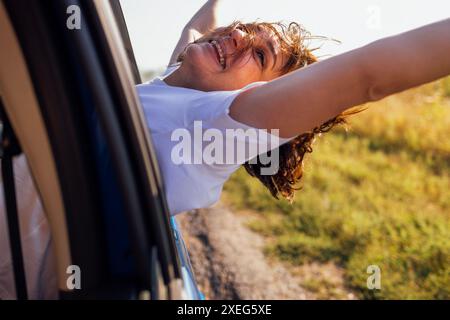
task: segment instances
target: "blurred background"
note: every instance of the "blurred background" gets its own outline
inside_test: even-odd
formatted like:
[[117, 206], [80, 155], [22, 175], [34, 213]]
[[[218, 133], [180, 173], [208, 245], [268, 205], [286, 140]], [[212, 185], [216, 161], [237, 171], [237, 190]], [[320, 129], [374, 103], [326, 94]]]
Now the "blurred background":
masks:
[[[319, 55], [326, 56], [335, 55], [363, 45], [380, 38], [399, 33], [429, 23], [450, 17], [450, 2], [443, 0], [395, 0], [320, 0], [314, 1], [292, 0], [277, 0], [276, 2], [268, 0], [220, 0], [219, 5], [218, 25], [226, 25], [235, 20], [252, 21], [259, 19], [265, 21], [295, 21], [301, 24], [314, 35], [321, 35], [341, 41], [340, 45], [333, 42], [324, 43]], [[169, 0], [165, 1], [147, 0], [120, 0], [127, 19], [127, 24], [133, 44], [137, 62], [142, 71], [153, 71], [162, 69], [166, 66], [183, 28], [193, 15], [205, 2], [204, 0]]]
[[[241, 168], [226, 185], [222, 203], [238, 217], [246, 216], [245, 226], [260, 235], [264, 240], [263, 253], [267, 259], [283, 264], [315, 298], [330, 299], [344, 299], [350, 296], [363, 299], [450, 299], [450, 77], [368, 105], [368, 110], [351, 118], [349, 129], [341, 128], [318, 139], [314, 146], [314, 152], [307, 158], [304, 182], [293, 204], [276, 200]], [[377, 39], [418, 27], [450, 16], [450, 2], [441, 0], [420, 1], [416, 0], [393, 1], [383, 0], [299, 1], [223, 0], [220, 5], [219, 24], [224, 25], [238, 19], [245, 21], [296, 21], [302, 24], [313, 34], [338, 39], [341, 44], [330, 41], [323, 42], [318, 54], [323, 59], [358, 47]], [[151, 1], [147, 0], [121, 0], [139, 67], [144, 78], [148, 79], [164, 70], [183, 27], [204, 1], [196, 0]], [[367, 268], [372, 264], [381, 269], [381, 290], [367, 289]]]

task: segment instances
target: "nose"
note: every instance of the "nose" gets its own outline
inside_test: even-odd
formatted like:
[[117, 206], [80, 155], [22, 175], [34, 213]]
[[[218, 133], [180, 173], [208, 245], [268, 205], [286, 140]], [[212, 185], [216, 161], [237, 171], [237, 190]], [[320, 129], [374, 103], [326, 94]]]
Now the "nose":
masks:
[[246, 35], [247, 34], [243, 31], [239, 29], [236, 29], [231, 32], [230, 36], [233, 41], [235, 48], [238, 48], [241, 42], [244, 38]]

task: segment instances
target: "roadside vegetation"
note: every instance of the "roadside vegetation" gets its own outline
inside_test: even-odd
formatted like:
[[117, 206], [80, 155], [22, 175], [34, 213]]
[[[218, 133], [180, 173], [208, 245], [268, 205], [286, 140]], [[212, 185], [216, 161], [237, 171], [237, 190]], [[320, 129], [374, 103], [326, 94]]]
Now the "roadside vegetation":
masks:
[[[309, 263], [333, 263], [343, 268], [345, 285], [353, 290], [362, 299], [450, 299], [450, 77], [442, 80], [399, 94], [369, 105], [368, 110], [351, 118], [349, 131], [340, 128], [316, 140], [313, 153], [307, 158], [302, 190], [298, 192], [293, 203], [273, 199], [257, 180], [250, 177], [242, 167], [225, 186], [225, 201], [237, 210], [244, 209], [257, 212], [249, 227], [266, 237], [268, 244], [264, 251], [268, 256], [281, 260], [294, 267]], [[369, 290], [366, 285], [368, 265], [378, 265], [381, 270], [381, 290]]]

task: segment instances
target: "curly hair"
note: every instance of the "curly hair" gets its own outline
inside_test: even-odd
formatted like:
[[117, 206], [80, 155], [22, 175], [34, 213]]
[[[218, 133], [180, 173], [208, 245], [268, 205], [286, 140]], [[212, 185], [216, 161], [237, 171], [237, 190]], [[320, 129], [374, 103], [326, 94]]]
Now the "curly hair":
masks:
[[278, 148], [279, 156], [279, 169], [274, 175], [260, 175], [261, 168], [268, 165], [263, 165], [259, 160], [259, 155], [257, 161], [249, 161], [244, 164], [246, 171], [252, 176], [258, 178], [265, 187], [271, 192], [272, 196], [278, 199], [280, 195], [292, 203], [296, 191], [301, 189], [297, 187], [303, 176], [304, 168], [304, 158], [307, 153], [312, 153], [312, 146], [316, 138], [322, 134], [328, 132], [335, 126], [341, 124], [346, 124], [346, 118], [351, 115], [360, 112], [365, 109], [353, 109], [340, 114], [308, 132], [302, 133], [290, 141], [282, 145]]
[[[296, 191], [301, 189], [297, 187], [303, 176], [305, 155], [313, 151], [312, 146], [316, 138], [322, 134], [329, 131], [335, 126], [341, 124], [346, 124], [346, 117], [365, 110], [363, 108], [352, 108], [342, 113], [307, 132], [301, 134], [278, 148], [279, 154], [279, 170], [272, 175], [262, 175], [261, 170], [265, 165], [260, 162], [259, 155], [255, 161], [249, 161], [242, 165], [251, 176], [256, 177], [269, 191], [277, 200], [281, 196], [292, 202]], [[314, 37], [298, 23], [292, 22], [287, 25], [280, 22], [261, 22], [243, 23], [236, 21], [228, 26], [214, 29], [193, 42], [196, 43], [205, 42], [224, 35], [229, 35], [234, 29], [240, 29], [246, 32], [246, 41], [242, 41], [240, 45], [232, 55], [240, 56], [253, 47], [259, 31], [263, 30], [271, 32], [277, 38], [282, 54], [286, 59], [279, 72], [280, 76], [309, 65], [318, 61], [317, 57], [313, 53], [314, 49], [307, 48], [308, 41], [314, 39], [327, 39], [323, 37]], [[178, 56], [178, 62], [182, 62], [184, 57], [183, 53]]]

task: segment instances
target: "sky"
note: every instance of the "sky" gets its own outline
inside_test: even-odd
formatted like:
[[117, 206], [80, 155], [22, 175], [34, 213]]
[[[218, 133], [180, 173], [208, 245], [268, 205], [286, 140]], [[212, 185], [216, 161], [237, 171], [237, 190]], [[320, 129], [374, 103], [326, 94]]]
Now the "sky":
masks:
[[[224, 26], [235, 20], [247, 22], [258, 19], [262, 21], [282, 21], [286, 22], [295, 21], [301, 24], [314, 35], [324, 36], [339, 40], [341, 44], [331, 41], [310, 44], [314, 46], [323, 45], [317, 53], [324, 58], [342, 53], [364, 45], [381, 38], [403, 32], [430, 23], [450, 17], [450, 0], [311, 0], [307, 1], [299, 0], [221, 0], [219, 4], [218, 17], [218, 26]], [[206, 0], [121, 0], [121, 2], [138, 65], [141, 71], [152, 70], [160, 70], [166, 67], [172, 52], [179, 38], [182, 29], [198, 9], [204, 4]]]

